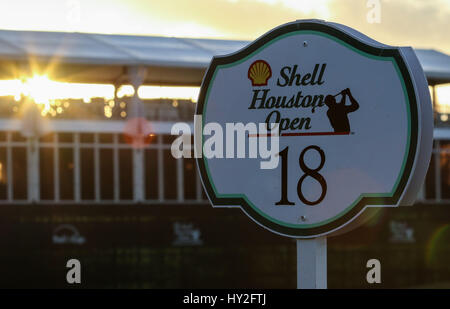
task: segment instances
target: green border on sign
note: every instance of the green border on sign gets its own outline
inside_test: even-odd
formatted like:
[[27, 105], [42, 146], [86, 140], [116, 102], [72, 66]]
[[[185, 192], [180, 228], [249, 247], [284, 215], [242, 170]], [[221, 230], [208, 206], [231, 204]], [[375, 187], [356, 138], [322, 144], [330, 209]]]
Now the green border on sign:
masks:
[[[218, 65], [212, 77], [207, 90], [203, 108], [203, 115], [205, 115], [206, 108], [208, 103], [210, 90], [219, 69], [227, 68], [235, 66], [251, 58], [254, 54], [258, 53], [279, 40], [291, 36], [301, 34], [313, 34], [328, 38], [342, 45], [363, 56], [380, 61], [388, 61], [392, 62], [401, 83], [407, 109], [408, 129], [408, 135], [405, 152], [400, 172], [390, 193], [363, 193], [350, 205], [337, 215], [329, 219], [313, 224], [291, 224], [280, 221], [264, 213], [249, 200], [245, 194], [222, 194], [218, 193], [210, 174], [207, 158], [203, 156], [203, 160], [206, 168], [206, 172], [213, 190], [217, 197], [222, 198], [242, 198], [259, 214], [269, 220], [283, 226], [299, 229], [304, 229], [318, 227], [334, 221], [347, 213], [365, 197], [373, 197], [378, 198], [393, 197], [404, 171], [407, 160], [410, 147], [411, 132], [410, 105], [409, 99], [404, 80], [394, 57], [385, 57], [372, 55], [360, 50], [337, 38], [322, 32], [311, 30], [297, 30], [277, 37], [254, 51], [250, 54], [238, 61], [228, 64]], [[202, 118], [202, 136], [205, 123], [205, 117]], [[204, 139], [202, 137], [202, 148], [203, 150]]]

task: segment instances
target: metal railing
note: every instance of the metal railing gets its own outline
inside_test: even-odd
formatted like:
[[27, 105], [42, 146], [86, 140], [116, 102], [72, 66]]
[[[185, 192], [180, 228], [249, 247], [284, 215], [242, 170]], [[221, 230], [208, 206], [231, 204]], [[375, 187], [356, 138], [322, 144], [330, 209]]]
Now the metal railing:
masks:
[[123, 133], [113, 132], [52, 132], [38, 138], [23, 137], [19, 131], [0, 131], [0, 203], [7, 204], [51, 203], [64, 204], [90, 204], [157, 203], [162, 204], [205, 203], [206, 201], [196, 169], [194, 159], [174, 159], [170, 154], [170, 141], [174, 138], [167, 134], [156, 134], [149, 144], [139, 148], [127, 143]]

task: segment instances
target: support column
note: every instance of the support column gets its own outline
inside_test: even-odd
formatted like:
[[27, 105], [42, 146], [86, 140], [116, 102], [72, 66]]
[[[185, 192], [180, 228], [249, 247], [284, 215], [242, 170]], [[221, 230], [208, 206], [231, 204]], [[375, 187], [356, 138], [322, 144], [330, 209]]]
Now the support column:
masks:
[[[39, 161], [39, 137], [44, 133], [40, 130], [43, 127], [39, 109], [34, 102], [30, 100], [25, 100], [25, 109], [22, 120], [21, 134], [27, 138], [27, 154], [28, 158], [27, 162], [28, 184], [27, 182], [28, 200], [31, 202], [35, 202], [39, 201], [40, 197]], [[8, 164], [12, 164], [9, 161]]]
[[134, 201], [141, 201], [145, 200], [144, 173], [143, 165], [144, 161], [144, 141], [146, 133], [145, 130], [145, 117], [143, 105], [138, 95], [138, 90], [144, 81], [147, 73], [147, 69], [142, 67], [130, 67], [128, 71], [130, 81], [134, 90], [134, 94], [130, 103], [127, 109], [128, 111], [128, 121], [137, 127], [132, 128], [133, 134], [133, 177], [134, 197]]
[[142, 103], [138, 95], [138, 89], [143, 83], [145, 79], [147, 73], [147, 69], [143, 67], [130, 67], [128, 70], [129, 79], [134, 90], [134, 94], [130, 103], [131, 106], [128, 107], [128, 118], [144, 117], [144, 112], [143, 108]]
[[433, 114], [433, 118], [436, 124], [436, 121], [439, 121], [437, 111], [437, 98], [436, 89], [436, 85], [433, 85], [431, 86], [432, 90], [432, 104]]
[[321, 238], [303, 239], [297, 239], [297, 289], [327, 289], [327, 242], [326, 237], [319, 237]]

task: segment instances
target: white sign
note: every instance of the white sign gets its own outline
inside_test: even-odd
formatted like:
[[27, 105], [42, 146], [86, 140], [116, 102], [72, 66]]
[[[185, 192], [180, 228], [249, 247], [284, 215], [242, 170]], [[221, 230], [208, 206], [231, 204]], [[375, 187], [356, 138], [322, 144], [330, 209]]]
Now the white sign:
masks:
[[[297, 238], [307, 238], [321, 236], [354, 226], [364, 218], [368, 207], [387, 207], [412, 204], [423, 182], [430, 159], [432, 143], [432, 109], [426, 78], [413, 50], [408, 47], [397, 48], [381, 44], [346, 26], [314, 20], [286, 23], [264, 35], [243, 49], [231, 55], [214, 57], [204, 78], [197, 106], [196, 126], [203, 129], [195, 137], [203, 143], [210, 137], [203, 130], [207, 123], [217, 123], [224, 128], [229, 124], [266, 124], [269, 129], [271, 124], [278, 123], [279, 147], [278, 165], [272, 169], [261, 169], [261, 160], [252, 156], [227, 158], [204, 156], [197, 161], [204, 188], [214, 207], [239, 207], [256, 222], [276, 233]], [[272, 134], [255, 134], [249, 130], [243, 140], [247, 146]], [[243, 146], [237, 144], [238, 137], [233, 142], [236, 147]]]

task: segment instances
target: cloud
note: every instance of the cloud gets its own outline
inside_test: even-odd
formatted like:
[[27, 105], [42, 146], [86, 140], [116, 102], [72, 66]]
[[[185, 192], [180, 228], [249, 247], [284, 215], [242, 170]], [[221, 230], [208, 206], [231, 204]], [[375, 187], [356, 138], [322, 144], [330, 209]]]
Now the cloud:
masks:
[[[377, 0], [164, 0], [93, 0], [40, 0], [39, 5], [29, 0], [16, 0], [6, 4], [0, 4], [0, 27], [6, 29], [95, 32], [126, 34], [137, 34], [253, 40], [278, 25], [299, 19], [319, 18], [346, 24], [385, 44], [439, 49], [450, 54], [450, 0], [379, 0], [381, 7], [381, 23], [371, 24], [367, 22], [368, 2], [377, 2]], [[70, 17], [78, 6], [80, 10], [78, 23], [70, 23]]]
[[[131, 5], [134, 5], [136, 9], [144, 15], [148, 15], [178, 23], [179, 21], [192, 22], [215, 29], [217, 33], [222, 33], [221, 38], [236, 39], [253, 39], [278, 25], [301, 18], [307, 18], [308, 14], [300, 12], [284, 5], [275, 5], [257, 0], [241, 0], [237, 1], [221, 0], [212, 1], [210, 0], [196, 0], [195, 2], [189, 1], [160, 1], [157, 5], [150, 2], [145, 2], [133, 1]], [[195, 36], [194, 32], [191, 36]]]
[[[324, 18], [328, 20], [345, 24], [352, 27], [381, 42], [392, 45], [402, 45], [418, 47], [439, 49], [450, 53], [450, 40], [448, 35], [450, 28], [450, 0], [381, 0], [381, 23], [370, 24], [367, 20], [369, 9], [365, 0], [336, 0], [320, 1], [314, 6], [308, 5], [318, 0], [298, 1], [295, 7], [292, 0], [206, 0], [186, 1], [182, 0], [168, 1], [145, 1], [131, 0], [130, 5], [144, 16], [150, 16], [176, 24], [191, 23], [211, 29], [210, 33], [217, 33], [214, 37], [229, 39], [245, 39], [252, 40], [278, 25], [299, 19]], [[189, 36], [196, 36], [195, 32]], [[173, 35], [177, 35], [174, 30]]]
[[401, 46], [410, 46], [422, 48], [433, 48], [445, 51], [450, 54], [450, 39], [448, 35], [450, 28], [450, 1], [446, 0], [423, 1], [419, 0], [402, 0], [380, 1], [381, 7], [381, 22], [372, 24], [368, 23], [366, 17], [369, 10], [366, 6], [364, 1], [343, 0], [345, 1], [334, 1], [331, 5], [330, 9], [333, 13], [331, 20], [342, 23], [354, 28], [367, 35], [385, 44]]

